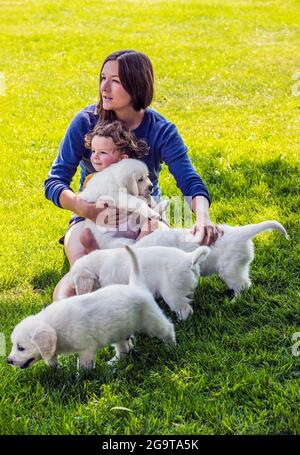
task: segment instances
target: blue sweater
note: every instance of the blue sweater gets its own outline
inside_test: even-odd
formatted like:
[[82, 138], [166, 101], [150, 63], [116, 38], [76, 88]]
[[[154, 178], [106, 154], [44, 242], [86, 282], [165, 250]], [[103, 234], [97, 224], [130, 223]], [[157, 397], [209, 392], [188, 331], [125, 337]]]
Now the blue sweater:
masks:
[[[150, 178], [154, 187], [152, 196], [159, 199], [160, 191], [158, 184], [158, 179], [162, 163], [165, 162], [176, 181], [179, 188], [189, 203], [193, 197], [200, 195], [204, 196], [210, 201], [208, 190], [200, 177], [196, 172], [189, 158], [186, 147], [175, 125], [165, 119], [162, 115], [150, 108], [146, 108], [142, 123], [133, 131], [137, 137], [146, 140], [150, 148], [149, 154], [143, 160], [148, 166]], [[71, 182], [79, 164], [81, 168], [80, 191], [87, 175], [95, 171], [90, 161], [91, 151], [85, 148], [84, 141], [84, 136], [93, 129], [99, 118], [95, 111], [95, 104], [82, 109], [73, 119], [60, 145], [58, 154], [51, 168], [45, 183], [45, 196], [61, 208], [59, 200], [62, 191], [70, 188]]]

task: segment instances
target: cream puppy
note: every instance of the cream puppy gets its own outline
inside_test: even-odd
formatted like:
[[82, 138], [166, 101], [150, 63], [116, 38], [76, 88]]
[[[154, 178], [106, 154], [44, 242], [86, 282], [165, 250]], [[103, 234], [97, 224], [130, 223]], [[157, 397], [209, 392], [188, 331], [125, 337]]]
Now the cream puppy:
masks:
[[[176, 248], [165, 247], [161, 246], [135, 249], [144, 278], [145, 284], [155, 297], [162, 297], [169, 306], [181, 319], [185, 320], [193, 312], [190, 304], [201, 273], [201, 265], [206, 259], [210, 252], [210, 248], [204, 246], [197, 248], [193, 253], [187, 253]], [[96, 288], [103, 287], [113, 284], [127, 284], [129, 280], [129, 273], [130, 267], [129, 258], [124, 249], [118, 247], [117, 249], [97, 250], [78, 259], [71, 268], [69, 275], [77, 294], [85, 294]]]
[[114, 343], [116, 350], [116, 355], [113, 360], [117, 360], [124, 354], [128, 353], [130, 349], [129, 337], [136, 332], [144, 332], [151, 336], [156, 336], [162, 339], [167, 343], [175, 343], [175, 336], [173, 324], [166, 317], [156, 303], [152, 295], [145, 286], [135, 254], [130, 248], [126, 246], [131, 259], [131, 271], [129, 285], [112, 285], [89, 294], [73, 297], [53, 303], [34, 316], [30, 316], [18, 324], [13, 331], [11, 339], [13, 344], [11, 353], [7, 359], [8, 364], [22, 368], [28, 368], [40, 359], [44, 359], [51, 366], [55, 366], [58, 354], [79, 353], [79, 367], [90, 369], [94, 365], [97, 349]]
[[104, 226], [103, 222], [94, 223], [90, 220], [86, 220], [85, 226], [91, 230], [100, 248], [114, 248], [134, 243], [134, 239], [125, 237], [128, 229], [128, 222], [131, 230], [138, 230], [139, 226], [136, 225], [136, 220], [140, 217], [139, 225], [145, 220], [149, 218], [154, 219], [160, 219], [160, 212], [165, 209], [159, 205], [154, 210], [148, 206], [146, 201], [150, 201], [150, 194], [153, 188], [152, 184], [148, 177], [148, 169], [145, 163], [139, 160], [133, 159], [124, 159], [107, 167], [94, 175], [88, 183], [86, 187], [80, 194], [80, 198], [90, 202], [106, 202], [113, 209], [120, 209], [129, 213], [128, 221], [116, 229], [112, 227]]
[[[217, 240], [211, 247], [211, 252], [201, 265], [201, 275], [206, 276], [218, 274], [228, 286], [237, 296], [242, 290], [250, 287], [251, 283], [249, 272], [250, 265], [254, 258], [254, 246], [251, 239], [257, 235], [267, 230], [274, 229], [278, 231], [288, 239], [287, 233], [283, 226], [278, 221], [266, 221], [260, 223], [234, 227], [226, 225], [220, 225], [225, 234]], [[150, 247], [155, 245], [159, 245], [179, 248], [187, 252], [194, 251], [199, 245], [195, 236], [191, 234], [190, 229], [170, 229], [165, 231], [155, 231], [137, 242], [134, 247], [139, 248]]]

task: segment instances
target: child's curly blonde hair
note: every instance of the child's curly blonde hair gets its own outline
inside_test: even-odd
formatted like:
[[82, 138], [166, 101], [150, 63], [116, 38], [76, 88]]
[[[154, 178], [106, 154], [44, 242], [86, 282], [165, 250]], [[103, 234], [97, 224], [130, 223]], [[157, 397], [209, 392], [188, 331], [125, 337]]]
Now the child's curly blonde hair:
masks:
[[85, 148], [91, 149], [92, 140], [95, 136], [106, 137], [110, 137], [113, 141], [115, 145], [117, 150], [122, 154], [127, 154], [129, 158], [141, 159], [146, 156], [149, 152], [149, 147], [146, 141], [136, 138], [135, 134], [127, 129], [124, 123], [118, 120], [111, 122], [103, 122], [97, 123], [92, 132], [86, 134], [85, 139]]

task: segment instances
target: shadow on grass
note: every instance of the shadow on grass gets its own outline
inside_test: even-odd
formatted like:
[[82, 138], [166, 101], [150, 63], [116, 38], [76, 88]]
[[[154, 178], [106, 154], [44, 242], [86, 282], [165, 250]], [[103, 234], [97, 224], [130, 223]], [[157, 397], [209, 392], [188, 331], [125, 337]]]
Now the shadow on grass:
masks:
[[[173, 348], [165, 347], [162, 342], [141, 336], [140, 337], [137, 348], [127, 358], [120, 361], [117, 366], [113, 368], [108, 365], [106, 361], [113, 356], [102, 352], [98, 353], [95, 372], [77, 374], [75, 356], [62, 356], [59, 361], [59, 368], [52, 369], [41, 362], [30, 370], [19, 370], [16, 372], [18, 376], [18, 386], [22, 389], [26, 390], [26, 394], [31, 394], [30, 388], [33, 394], [37, 387], [42, 388], [44, 395], [48, 397], [50, 401], [57, 402], [67, 405], [72, 402], [88, 403], [91, 399], [100, 398], [102, 394], [103, 386], [110, 385], [119, 388], [131, 386], [134, 388], [138, 384], [144, 383], [151, 374], [159, 374], [168, 362], [168, 369], [171, 369], [177, 358], [172, 355]], [[181, 355], [187, 354], [182, 351]]]
[[101, 397], [101, 386], [112, 383], [116, 380], [117, 374], [107, 365], [102, 362], [98, 362], [96, 368], [95, 372], [77, 375], [75, 356], [66, 356], [60, 359], [58, 368], [53, 369], [49, 367], [41, 361], [30, 369], [26, 370], [16, 370], [14, 372], [17, 377], [18, 388], [25, 391], [26, 395], [33, 396], [36, 392], [37, 387], [43, 390], [43, 394], [51, 401], [67, 405], [71, 401], [83, 403], [89, 402], [91, 395]]
[[[238, 162], [230, 163], [223, 163], [223, 157], [227, 155], [224, 150], [212, 150], [211, 155], [205, 159], [201, 159], [201, 172], [205, 178], [205, 182], [213, 195], [215, 200], [224, 199], [225, 194], [227, 199], [246, 197], [250, 199], [259, 196], [262, 203], [270, 201], [270, 199], [279, 200], [285, 198], [285, 206], [291, 211], [299, 211], [300, 185], [300, 171], [299, 166], [290, 163], [281, 157], [276, 158], [262, 163], [258, 163], [244, 159]], [[263, 189], [259, 190], [260, 185], [264, 185]]]
[[56, 284], [60, 277], [60, 274], [55, 271], [50, 270], [46, 270], [39, 274], [34, 276], [31, 282], [32, 285], [34, 290], [43, 290], [51, 286]]
[[69, 271], [69, 263], [67, 258], [64, 254], [64, 262], [60, 274], [56, 271], [50, 270], [45, 270], [41, 272], [41, 273], [34, 276], [31, 281], [34, 290], [39, 291], [44, 291], [49, 288], [53, 290], [56, 285], [61, 278]]

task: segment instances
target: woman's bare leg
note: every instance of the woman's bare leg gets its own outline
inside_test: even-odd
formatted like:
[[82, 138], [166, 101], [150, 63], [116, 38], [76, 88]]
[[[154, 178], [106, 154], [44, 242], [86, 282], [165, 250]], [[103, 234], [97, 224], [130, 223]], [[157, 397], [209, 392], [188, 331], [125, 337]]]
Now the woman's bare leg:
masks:
[[[94, 250], [99, 248], [97, 243], [90, 229], [86, 228], [83, 220], [82, 222], [77, 223], [70, 228], [65, 235], [64, 244], [65, 253], [71, 266], [73, 265], [76, 260]], [[69, 278], [68, 272], [57, 284], [53, 293], [53, 300], [55, 301], [76, 295], [75, 289]], [[143, 225], [140, 233], [137, 239], [138, 240], [149, 234], [155, 230], [158, 229], [164, 230], [169, 229], [166, 224], [156, 220], [147, 220]], [[83, 239], [83, 245], [81, 242]]]
[[73, 285], [69, 279], [69, 273], [67, 273], [67, 274], [63, 276], [56, 286], [53, 293], [53, 301], [63, 300], [63, 299], [76, 295], [76, 293], [75, 289]]
[[[80, 240], [80, 236], [84, 228], [85, 223], [82, 221], [72, 226], [67, 232], [65, 236], [64, 243], [64, 247], [65, 253], [68, 259], [71, 267], [75, 261], [86, 254], [87, 254], [85, 247], [81, 244]], [[54, 301], [63, 299], [71, 296], [76, 295], [75, 289], [69, 279], [69, 274], [67, 273], [57, 284], [54, 290], [53, 295], [53, 299]]]

